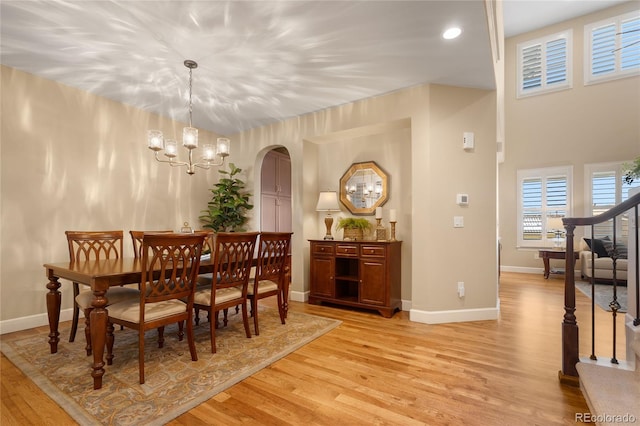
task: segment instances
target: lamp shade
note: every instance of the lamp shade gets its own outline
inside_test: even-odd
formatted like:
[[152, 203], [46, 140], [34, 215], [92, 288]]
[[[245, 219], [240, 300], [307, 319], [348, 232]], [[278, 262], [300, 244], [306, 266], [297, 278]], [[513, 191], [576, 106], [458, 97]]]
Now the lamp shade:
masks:
[[320, 193], [316, 208], [317, 211], [325, 211], [329, 212], [334, 211], [340, 211], [340, 205], [339, 207], [337, 192], [335, 191], [322, 191]]
[[551, 217], [547, 218], [547, 229], [550, 230], [563, 230], [564, 226], [562, 221], [562, 217]]

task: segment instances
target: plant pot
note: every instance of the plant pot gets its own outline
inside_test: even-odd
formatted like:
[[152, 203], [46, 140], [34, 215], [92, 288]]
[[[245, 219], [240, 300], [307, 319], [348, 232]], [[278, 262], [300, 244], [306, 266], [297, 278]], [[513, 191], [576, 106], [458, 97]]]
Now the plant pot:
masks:
[[343, 231], [343, 240], [357, 241], [365, 239], [364, 238], [364, 233], [362, 229], [360, 228], [344, 228]]

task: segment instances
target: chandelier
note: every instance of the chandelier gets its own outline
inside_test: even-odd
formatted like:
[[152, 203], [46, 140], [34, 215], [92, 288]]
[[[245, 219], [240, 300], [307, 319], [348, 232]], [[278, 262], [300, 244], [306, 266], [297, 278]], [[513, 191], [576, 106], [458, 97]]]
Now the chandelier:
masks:
[[[198, 130], [192, 126], [192, 75], [193, 69], [197, 68], [198, 64], [192, 60], [185, 60], [184, 64], [189, 70], [189, 126], [183, 128], [183, 135], [182, 144], [188, 151], [188, 161], [177, 161], [176, 158], [178, 154], [177, 149], [178, 145], [176, 139], [165, 139], [161, 130], [148, 130], [148, 148], [154, 152], [155, 159], [159, 162], [167, 163], [171, 166], [187, 166], [187, 173], [193, 176], [196, 167], [206, 169], [224, 164], [225, 159], [229, 154], [229, 150], [230, 142], [228, 138], [217, 138], [217, 142], [215, 146], [212, 144], [202, 144], [202, 162], [194, 162], [193, 158], [195, 149], [198, 148]], [[158, 154], [162, 149], [167, 160], [161, 159]]]

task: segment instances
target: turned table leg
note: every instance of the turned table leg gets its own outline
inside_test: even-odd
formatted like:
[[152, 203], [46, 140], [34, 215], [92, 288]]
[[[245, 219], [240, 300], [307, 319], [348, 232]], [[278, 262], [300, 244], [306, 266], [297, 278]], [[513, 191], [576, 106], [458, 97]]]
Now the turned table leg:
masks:
[[108, 313], [105, 308], [107, 301], [105, 295], [107, 291], [94, 290], [94, 298], [92, 304], [93, 308], [90, 314], [91, 343], [93, 355], [92, 376], [94, 380], [94, 389], [100, 389], [102, 386], [102, 377], [104, 374], [104, 350], [105, 346], [108, 317]]
[[49, 335], [50, 353], [57, 353], [57, 347], [59, 340], [59, 334], [58, 329], [61, 305], [61, 294], [59, 290], [60, 287], [59, 278], [52, 275], [50, 270], [48, 276], [49, 280], [46, 286], [49, 291], [46, 295], [46, 301], [48, 318], [50, 331]]

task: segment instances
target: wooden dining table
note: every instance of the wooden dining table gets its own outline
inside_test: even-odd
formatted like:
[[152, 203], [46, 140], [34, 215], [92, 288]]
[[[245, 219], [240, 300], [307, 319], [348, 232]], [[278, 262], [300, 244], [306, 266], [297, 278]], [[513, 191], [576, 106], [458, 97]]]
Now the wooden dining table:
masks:
[[[90, 314], [90, 330], [93, 361], [91, 368], [91, 374], [94, 384], [94, 389], [100, 389], [102, 385], [102, 380], [105, 370], [104, 353], [108, 316], [106, 293], [109, 287], [129, 284], [140, 283], [142, 275], [141, 259], [133, 258], [119, 258], [121, 259], [93, 260], [74, 262], [49, 263], [44, 264], [48, 280], [46, 286], [48, 290], [46, 297], [47, 310], [50, 331], [48, 340], [51, 354], [57, 353], [60, 334], [58, 330], [62, 295], [60, 290], [61, 284], [59, 280], [64, 279], [90, 286], [94, 296], [92, 303], [93, 308]], [[215, 267], [213, 260], [208, 258], [200, 261], [199, 274], [212, 273]], [[285, 310], [285, 316], [288, 309], [288, 291], [290, 279], [288, 273], [282, 287]]]

